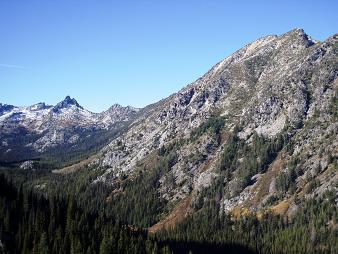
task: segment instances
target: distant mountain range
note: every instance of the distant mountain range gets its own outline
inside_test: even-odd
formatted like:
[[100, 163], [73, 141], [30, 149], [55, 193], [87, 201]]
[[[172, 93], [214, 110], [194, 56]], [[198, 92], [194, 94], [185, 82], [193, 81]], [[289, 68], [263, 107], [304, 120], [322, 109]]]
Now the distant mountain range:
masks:
[[[108, 132], [112, 133], [120, 128], [135, 117], [139, 109], [129, 107], [122, 107], [121, 105], [115, 104], [107, 110], [101, 113], [93, 113], [80, 106], [76, 100], [67, 96], [64, 100], [53, 106], [40, 103], [25, 107], [19, 107], [11, 105], [0, 104], [0, 125], [1, 159], [9, 162], [24, 159], [33, 155], [37, 156], [48, 151], [62, 147], [68, 150], [76, 149], [80, 142], [92, 142], [92, 137], [99, 133]], [[86, 152], [87, 148], [83, 148], [81, 152]]]

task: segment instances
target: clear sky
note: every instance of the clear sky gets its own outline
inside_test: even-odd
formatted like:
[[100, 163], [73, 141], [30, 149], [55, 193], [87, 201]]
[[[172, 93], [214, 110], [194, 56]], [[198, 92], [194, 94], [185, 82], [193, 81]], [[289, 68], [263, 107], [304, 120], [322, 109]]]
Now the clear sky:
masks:
[[215, 64], [239, 48], [260, 37], [271, 34], [281, 34], [297, 27], [302, 28], [315, 39], [323, 40], [338, 32], [338, 0], [302, 1], [264, 1], [178, 0], [119, 0], [29, 0], [0, 0], [0, 102], [17, 105], [29, 105], [43, 101], [49, 104], [55, 104], [67, 95], [76, 98], [81, 105], [94, 112], [99, 112], [116, 103], [141, 107], [170, 95], [202, 75]]

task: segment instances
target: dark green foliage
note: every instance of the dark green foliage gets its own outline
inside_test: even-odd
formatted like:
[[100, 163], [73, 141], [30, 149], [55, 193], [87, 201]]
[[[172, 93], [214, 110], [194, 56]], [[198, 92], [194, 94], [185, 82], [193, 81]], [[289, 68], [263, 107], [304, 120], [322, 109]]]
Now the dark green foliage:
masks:
[[[219, 201], [222, 190], [222, 182], [216, 183], [206, 190], [207, 202], [202, 203], [201, 209], [172, 231], [160, 233], [154, 237], [150, 236], [136, 227], [129, 229], [127, 221], [122, 222], [123, 218], [127, 220], [126, 212], [130, 213], [136, 225], [147, 223], [158, 215], [160, 211], [153, 209], [146, 210], [146, 205], [141, 210], [143, 203], [150, 204], [151, 191], [146, 186], [147, 194], [141, 190], [139, 195], [130, 185], [128, 192], [139, 196], [139, 198], [129, 200], [130, 196], [113, 201], [124, 204], [128, 209], [122, 207], [120, 211], [101, 200], [100, 196], [105, 197], [110, 193], [99, 185], [90, 191], [85, 191], [87, 198], [83, 195], [78, 196], [75, 200], [73, 195], [68, 195], [62, 199], [50, 194], [46, 198], [31, 191], [29, 186], [24, 187], [17, 178], [15, 182], [16, 188], [0, 174], [0, 238], [6, 247], [6, 253], [12, 253], [16, 251], [23, 253], [43, 253], [47, 251], [51, 253], [172, 253], [204, 253], [212, 251], [212, 253], [250, 253], [254, 252], [263, 253], [334, 253], [337, 248], [337, 229], [333, 229], [337, 222], [337, 207], [335, 207], [335, 193], [331, 192], [318, 201], [314, 200], [307, 202], [298, 212], [292, 221], [276, 216], [266, 215], [260, 220], [250, 216], [242, 218], [238, 221], [231, 220], [229, 216], [219, 213]], [[169, 169], [175, 155], [162, 157], [160, 165], [164, 171]], [[141, 183], [147, 184], [148, 178], [143, 171], [134, 189], [141, 188]], [[119, 218], [121, 223], [116, 222], [115, 218]], [[78, 190], [81, 194], [82, 187]], [[96, 198], [97, 201], [89, 201]], [[144, 217], [148, 218], [146, 223]], [[112, 213], [107, 212], [112, 209]]]
[[265, 201], [264, 206], [267, 207], [274, 205], [279, 201], [279, 197], [276, 195], [270, 195], [272, 196], [268, 196], [270, 197]]
[[[5, 245], [6, 253], [163, 253], [256, 253], [334, 253], [337, 249], [337, 210], [334, 193], [329, 193], [320, 200], [301, 201], [299, 211], [292, 220], [267, 214], [260, 220], [253, 216], [248, 216], [235, 221], [225, 214], [221, 214], [219, 205], [224, 193], [227, 182], [217, 180], [208, 188], [203, 189], [193, 207], [196, 212], [173, 230], [161, 232], [155, 236], [150, 236], [142, 229], [157, 223], [166, 213], [166, 202], [161, 197], [158, 191], [160, 178], [168, 173], [177, 162], [177, 151], [184, 142], [178, 141], [160, 148], [152, 166], [146, 166], [141, 161], [134, 175], [121, 175], [113, 187], [102, 183], [91, 184], [103, 172], [86, 167], [73, 174], [63, 175], [56, 175], [44, 170], [31, 171], [9, 169], [7, 176], [10, 182], [0, 175], [0, 239]], [[251, 183], [251, 177], [257, 173], [264, 172], [288, 140], [281, 136], [270, 140], [254, 134], [251, 143], [246, 143], [237, 138], [237, 129], [225, 144], [224, 153], [220, 161], [219, 173], [229, 179], [235, 176], [241, 180], [240, 189]], [[278, 176], [277, 187], [279, 191], [293, 193], [295, 189], [294, 179], [302, 173], [297, 166], [299, 161], [295, 160], [289, 164], [287, 174]], [[273, 204], [277, 201], [278, 196], [271, 198], [268, 203]], [[308, 188], [315, 188], [317, 182], [309, 183]], [[48, 188], [42, 189], [35, 187], [45, 183]], [[211, 130], [209, 126], [205, 131]]]
[[[145, 227], [154, 224], [158, 219], [156, 215], [160, 214], [163, 209], [165, 204], [156, 191], [159, 186], [159, 182], [160, 175], [159, 171], [154, 170], [148, 174], [141, 172], [135, 180], [128, 179], [123, 184], [123, 191], [114, 195], [111, 202], [108, 205], [109, 209], [115, 212], [115, 216], [118, 221], [130, 224], [137, 224]], [[160, 168], [155, 169], [160, 171]]]
[[[337, 230], [328, 225], [328, 223], [336, 223], [338, 216], [338, 210], [335, 204], [335, 192], [328, 192], [322, 199], [305, 202], [304, 206], [300, 208], [293, 220], [286, 220], [285, 218], [267, 213], [259, 220], [253, 216], [242, 217], [239, 221], [233, 221], [228, 215], [220, 214], [216, 203], [212, 202], [207, 206], [182, 223], [173, 230], [160, 232], [157, 236], [159, 240], [164, 239], [173, 241], [186, 242], [188, 247], [192, 247], [191, 243], [208, 243], [212, 246], [224, 244], [229, 247], [232, 246], [245, 246], [258, 253], [336, 253], [338, 246]], [[205, 253], [197, 249], [195, 253]]]
[[[32, 158], [37, 157], [37, 153], [31, 148], [25, 145], [32, 142], [33, 142], [42, 136], [38, 135], [33, 135], [25, 128], [20, 126], [12, 130], [11, 133], [1, 132], [0, 141], [5, 140], [9, 146], [0, 146], [0, 162], [8, 162], [29, 159], [27, 158]], [[11, 147], [11, 151], [8, 153], [8, 147]]]
[[221, 171], [229, 170], [232, 171], [234, 170], [236, 161], [235, 160], [237, 153], [238, 155], [238, 150], [244, 146], [243, 141], [240, 141], [238, 137], [237, 138], [237, 133], [232, 133], [225, 145], [223, 153], [221, 159], [219, 167]]
[[219, 140], [219, 136], [220, 132], [223, 127], [225, 123], [226, 119], [225, 117], [217, 116], [212, 116], [205, 122], [201, 124], [201, 125], [191, 132], [190, 139], [192, 141], [194, 141], [198, 139], [198, 137], [199, 137], [205, 133], [205, 132], [210, 131], [212, 135], [215, 135], [216, 139]]
[[225, 144], [224, 151], [219, 164], [219, 168], [222, 174], [224, 174], [229, 181], [236, 170], [236, 175], [238, 179], [238, 191], [240, 191], [247, 186], [251, 184], [251, 178], [256, 174], [265, 172], [270, 164], [276, 157], [279, 151], [283, 148], [287, 141], [286, 137], [280, 135], [275, 138], [270, 140], [256, 134], [251, 137], [251, 143], [247, 143], [237, 137], [237, 132], [233, 132]]
[[164, 174], [166, 174], [177, 161], [177, 155], [175, 151], [175, 145], [167, 148], [160, 149], [160, 154], [162, 154], [154, 168], [149, 170], [141, 169], [135, 178], [125, 180], [120, 187], [124, 190], [120, 193], [112, 196], [112, 200], [107, 206], [109, 210], [114, 211], [113, 215], [119, 221], [130, 224], [136, 224], [143, 227], [148, 227], [156, 223], [159, 219], [159, 215], [161, 215], [165, 207], [165, 202], [158, 193], [158, 189], [160, 185], [159, 180]]
[[276, 184], [277, 190], [283, 193], [285, 193], [290, 190], [292, 193], [294, 189], [295, 187], [295, 181], [297, 177], [297, 176], [294, 169], [291, 169], [286, 172], [281, 172], [276, 179]]
[[276, 187], [279, 192], [283, 193], [290, 192], [290, 195], [294, 193], [296, 189], [296, 184], [295, 179], [296, 181], [297, 177], [301, 175], [301, 171], [297, 168], [297, 159], [294, 159], [289, 163], [286, 171], [283, 171], [279, 173], [276, 179]]
[[0, 238], [4, 246], [3, 253], [117, 253], [150, 253], [154, 254], [171, 253], [188, 253], [189, 250], [193, 250], [193, 253], [203, 253], [207, 250], [213, 250], [213, 253], [222, 253], [226, 250], [232, 253], [251, 253], [246, 248], [239, 245], [231, 245], [225, 244], [215, 245], [207, 243], [198, 242], [174, 241], [170, 239], [158, 239], [157, 237], [147, 236], [146, 232], [134, 227], [124, 226], [107, 217], [99, 211], [93, 213], [81, 208], [72, 196], [65, 199], [47, 198], [28, 190], [23, 191], [22, 186], [18, 190], [0, 174]]
[[[251, 137], [251, 142], [248, 143], [238, 138], [238, 133], [239, 129], [235, 127], [235, 130], [228, 138], [224, 145], [223, 153], [219, 162], [219, 172], [220, 176], [219, 179], [225, 179], [225, 181], [217, 180], [209, 187], [202, 190], [194, 204], [194, 208], [197, 210], [201, 209], [204, 205], [204, 200], [214, 200], [218, 203], [223, 197], [230, 198], [232, 193], [238, 194], [248, 185], [253, 184], [252, 177], [257, 174], [265, 172], [269, 166], [277, 156], [279, 151], [287, 144], [287, 138], [280, 135], [273, 139], [268, 139], [255, 134]], [[231, 192], [227, 184], [228, 182], [236, 177], [236, 185], [231, 185]]]
[[[0, 174], [0, 238], [4, 246], [4, 253], [95, 253], [152, 253], [155, 249], [155, 245], [153, 240], [147, 238], [146, 233], [138, 229], [131, 230], [119, 224], [99, 213], [89, 213], [84, 210], [79, 208], [77, 202], [72, 198], [60, 200], [53, 198], [47, 199], [30, 191], [25, 191], [21, 188], [18, 190]], [[162, 245], [163, 251], [169, 250], [167, 246]], [[156, 250], [160, 249], [156, 246]]]

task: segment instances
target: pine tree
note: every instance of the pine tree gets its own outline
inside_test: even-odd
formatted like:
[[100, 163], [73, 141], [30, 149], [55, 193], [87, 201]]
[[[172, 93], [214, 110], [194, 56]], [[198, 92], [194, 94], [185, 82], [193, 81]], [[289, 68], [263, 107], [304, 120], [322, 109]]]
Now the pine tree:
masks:
[[100, 245], [100, 249], [99, 253], [102, 254], [109, 254], [113, 251], [112, 250], [111, 238], [106, 235], [105, 235], [102, 240]]
[[49, 250], [48, 245], [47, 237], [45, 232], [43, 232], [40, 237], [40, 239], [38, 245], [38, 254], [49, 254]]

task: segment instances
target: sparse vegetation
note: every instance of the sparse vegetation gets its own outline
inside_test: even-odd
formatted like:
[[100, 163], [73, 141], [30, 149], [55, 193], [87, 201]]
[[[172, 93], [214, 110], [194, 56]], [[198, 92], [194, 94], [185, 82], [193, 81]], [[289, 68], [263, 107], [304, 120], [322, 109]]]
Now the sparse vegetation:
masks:
[[231, 179], [236, 176], [238, 180], [238, 191], [240, 191], [251, 183], [251, 178], [256, 174], [265, 172], [269, 165], [276, 157], [278, 153], [284, 146], [287, 142], [286, 138], [280, 135], [271, 140], [255, 134], [251, 138], [251, 142], [248, 143], [238, 138], [237, 133], [233, 133], [227, 141], [225, 145], [223, 154], [219, 163], [219, 168], [224, 174], [229, 181]]
[[218, 142], [220, 139], [220, 132], [223, 127], [225, 123], [226, 119], [225, 117], [217, 116], [212, 116], [205, 122], [201, 124], [201, 125], [191, 132], [190, 136], [190, 140], [193, 141], [197, 140], [198, 138], [206, 132], [209, 131], [211, 135], [215, 136], [215, 138]]

